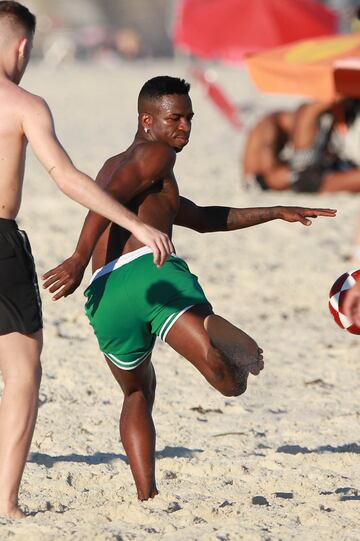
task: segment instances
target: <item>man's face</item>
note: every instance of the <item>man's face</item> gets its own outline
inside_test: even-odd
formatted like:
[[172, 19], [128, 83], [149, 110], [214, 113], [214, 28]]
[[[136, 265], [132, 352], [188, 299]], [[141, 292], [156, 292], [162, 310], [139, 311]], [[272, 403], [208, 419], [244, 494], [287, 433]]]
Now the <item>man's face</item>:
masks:
[[194, 113], [193, 113], [191, 100], [188, 95], [171, 94], [163, 96], [154, 102], [154, 107], [152, 114], [151, 133], [156, 140], [166, 143], [172, 147], [176, 152], [180, 152], [189, 140], [191, 129], [191, 124]]

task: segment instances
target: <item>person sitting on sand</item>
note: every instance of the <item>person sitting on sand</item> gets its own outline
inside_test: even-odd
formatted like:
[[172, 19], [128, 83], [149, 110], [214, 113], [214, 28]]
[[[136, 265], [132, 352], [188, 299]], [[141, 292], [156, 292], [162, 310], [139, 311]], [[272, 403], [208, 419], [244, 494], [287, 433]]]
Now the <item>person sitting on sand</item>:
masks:
[[296, 192], [336, 192], [341, 191], [360, 192], [360, 101], [348, 98], [331, 103], [313, 102], [302, 105], [295, 111], [278, 111], [267, 115], [256, 124], [250, 132], [246, 142], [243, 158], [243, 170], [246, 182], [256, 181], [263, 190], [283, 190], [290, 189]]
[[[174, 253], [161, 268], [151, 267], [149, 249], [123, 229], [90, 211], [86, 218], [75, 252], [71, 257], [44, 275], [44, 287], [55, 293], [54, 301], [71, 294], [79, 285], [92, 253], [94, 274], [86, 291], [86, 312], [110, 370], [123, 391], [124, 398], [120, 420], [120, 437], [129, 460], [139, 500], [146, 500], [158, 494], [155, 478], [155, 430], [152, 415], [156, 384], [155, 372], [151, 359], [153, 347], [157, 336], [193, 364], [213, 387], [225, 396], [238, 396], [245, 392], [249, 374], [258, 375], [264, 366], [262, 350], [252, 338], [222, 317], [215, 314], [196, 276], [191, 273], [185, 261]], [[311, 225], [311, 219], [320, 216], [334, 217], [336, 211], [329, 209], [313, 209], [296, 207], [234, 208], [215, 206], [200, 207], [180, 194], [173, 170], [177, 154], [187, 145], [190, 136], [193, 112], [188, 83], [179, 78], [160, 76], [147, 81], [141, 89], [138, 100], [138, 128], [134, 140], [126, 150], [108, 159], [98, 174], [96, 182], [148, 223], [171, 235], [174, 225], [186, 227], [201, 233], [236, 230], [277, 219]]]
[[24, 171], [26, 146], [29, 141], [36, 155], [57, 185], [65, 194], [84, 206], [102, 214], [130, 231], [138, 238], [153, 249], [156, 263], [161, 265], [172, 250], [172, 244], [167, 235], [145, 224], [136, 216], [102, 190], [88, 177], [76, 169], [56, 137], [51, 113], [43, 99], [28, 92], [18, 86], [29, 60], [36, 23], [35, 16], [25, 7], [14, 1], [0, 1], [0, 200], [0, 368], [4, 381], [0, 412], [0, 514], [16, 518], [25, 516], [18, 505], [18, 492], [36, 421], [39, 389], [41, 374], [40, 356], [42, 348], [42, 323], [41, 304], [34, 263], [28, 238], [25, 232], [19, 230], [15, 220], [20, 209]]

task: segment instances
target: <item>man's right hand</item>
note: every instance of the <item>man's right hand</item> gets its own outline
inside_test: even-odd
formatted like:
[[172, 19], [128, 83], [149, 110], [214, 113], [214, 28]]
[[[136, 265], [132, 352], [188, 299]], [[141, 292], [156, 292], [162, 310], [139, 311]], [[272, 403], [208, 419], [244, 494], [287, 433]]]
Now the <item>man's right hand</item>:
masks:
[[48, 289], [52, 293], [58, 292], [53, 296], [53, 300], [58, 300], [63, 297], [66, 297], [74, 292], [81, 283], [86, 266], [80, 259], [80, 257], [75, 252], [72, 256], [56, 267], [46, 272], [42, 277], [44, 281], [43, 288]]

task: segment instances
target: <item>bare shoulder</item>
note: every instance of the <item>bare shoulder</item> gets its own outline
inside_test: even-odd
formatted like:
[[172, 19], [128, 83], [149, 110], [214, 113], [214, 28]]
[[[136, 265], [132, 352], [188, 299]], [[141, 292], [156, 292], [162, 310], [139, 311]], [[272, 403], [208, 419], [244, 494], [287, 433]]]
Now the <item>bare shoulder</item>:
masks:
[[116, 183], [123, 183], [129, 179], [133, 182], [137, 182], [146, 186], [150, 181], [152, 185], [155, 180], [162, 180], [167, 176], [171, 176], [176, 157], [176, 153], [169, 145], [159, 142], [145, 142], [137, 144], [123, 152], [107, 159], [101, 168], [97, 176], [96, 181], [100, 186], [104, 187], [112, 181]]
[[279, 123], [279, 112], [274, 112], [267, 115], [260, 120], [251, 130], [248, 137], [248, 146], [253, 144], [257, 145], [261, 145], [265, 142], [271, 141], [276, 137], [278, 133], [280, 128]]
[[146, 142], [139, 144], [134, 148], [133, 155], [133, 159], [140, 162], [150, 160], [154, 162], [163, 163], [168, 163], [166, 162], [174, 163], [176, 158], [176, 153], [174, 149], [165, 143], [159, 142]]
[[49, 109], [46, 103], [41, 97], [37, 96], [13, 83], [10, 81], [2, 81], [0, 84], [0, 112], [2, 119], [3, 129], [5, 126], [7, 131], [15, 132], [22, 135], [25, 133], [28, 136], [29, 127], [44, 124], [44, 120], [51, 126], [52, 118]]
[[265, 153], [266, 157], [268, 156], [268, 151], [272, 152], [272, 148], [273, 148], [279, 135], [278, 112], [273, 112], [263, 117], [251, 130], [246, 141], [243, 156], [243, 164], [245, 175], [257, 174], [263, 169], [261, 164]]
[[159, 142], [145, 142], [136, 145], [132, 150], [131, 147], [125, 151], [110, 157], [105, 161], [100, 170], [99, 173], [103, 172], [103, 171], [108, 173], [112, 170], [116, 169], [120, 166], [127, 164], [141, 164], [149, 161], [150, 160], [161, 164], [174, 162], [176, 158], [176, 153], [169, 145]]
[[23, 89], [19, 88], [21, 92], [21, 102], [23, 106], [24, 113], [30, 113], [39, 115], [40, 114], [46, 114], [46, 115], [50, 114], [50, 109], [45, 99], [40, 96], [34, 94]]
[[255, 128], [255, 130], [259, 132], [263, 132], [264, 130], [268, 132], [272, 132], [278, 128], [279, 120], [279, 113], [276, 111], [273, 112], [268, 114], [259, 121]]
[[107, 159], [102, 166], [99, 171], [96, 178], [96, 182], [103, 187], [108, 184], [111, 178], [118, 168], [121, 162], [121, 154], [118, 154]]
[[39, 107], [46, 108], [48, 107], [44, 99], [30, 92], [10, 81], [4, 81], [0, 86], [0, 92], [2, 96], [6, 97], [9, 104], [15, 103], [19, 107], [33, 107], [37, 108]]
[[174, 149], [165, 143], [159, 142], [146, 142], [138, 145], [134, 148], [133, 155], [133, 160], [144, 173], [148, 172], [152, 175], [163, 172], [170, 171], [172, 170], [176, 160], [176, 153]]
[[14, 91], [14, 97], [16, 100], [16, 105], [15, 107], [18, 118], [23, 127], [24, 131], [28, 131], [29, 127], [39, 125], [51, 127], [53, 121], [50, 109], [44, 98], [34, 94], [22, 88], [18, 87]]

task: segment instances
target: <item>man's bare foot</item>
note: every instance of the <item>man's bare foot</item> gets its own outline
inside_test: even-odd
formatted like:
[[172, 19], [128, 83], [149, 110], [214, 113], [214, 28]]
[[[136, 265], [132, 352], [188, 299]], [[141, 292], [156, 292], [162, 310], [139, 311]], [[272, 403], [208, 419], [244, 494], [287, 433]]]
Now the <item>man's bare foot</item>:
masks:
[[21, 519], [26, 517], [25, 513], [19, 508], [18, 504], [11, 501], [5, 500], [0, 500], [0, 516], [15, 519]]
[[208, 333], [211, 342], [231, 363], [240, 368], [245, 369], [253, 375], [258, 375], [264, 367], [263, 357], [262, 355], [263, 351], [252, 338], [220, 316], [211, 313], [204, 321], [205, 328]]
[[141, 501], [146, 501], [150, 499], [153, 499], [157, 494], [158, 496], [158, 492], [157, 488], [154, 488], [150, 493], [150, 494], [145, 496], [145, 495], [138, 492], [138, 499]]

